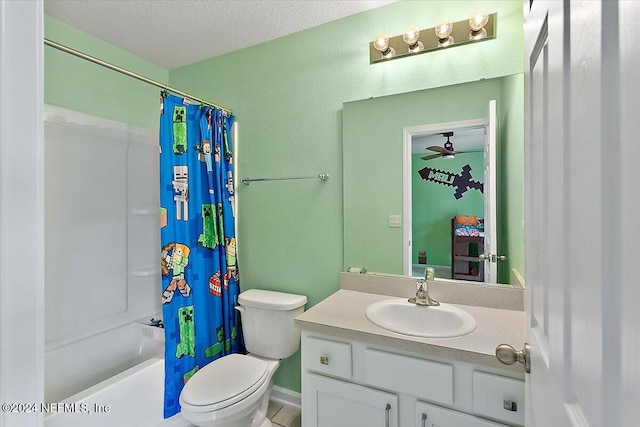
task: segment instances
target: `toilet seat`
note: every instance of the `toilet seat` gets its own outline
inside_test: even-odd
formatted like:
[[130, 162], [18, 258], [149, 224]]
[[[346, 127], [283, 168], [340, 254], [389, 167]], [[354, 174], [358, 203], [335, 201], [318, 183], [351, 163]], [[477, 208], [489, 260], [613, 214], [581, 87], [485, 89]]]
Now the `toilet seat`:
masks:
[[180, 406], [192, 412], [211, 412], [225, 408], [249, 397], [264, 384], [269, 375], [268, 362], [250, 356], [238, 354], [230, 354], [214, 361], [198, 371], [185, 385], [180, 396]]

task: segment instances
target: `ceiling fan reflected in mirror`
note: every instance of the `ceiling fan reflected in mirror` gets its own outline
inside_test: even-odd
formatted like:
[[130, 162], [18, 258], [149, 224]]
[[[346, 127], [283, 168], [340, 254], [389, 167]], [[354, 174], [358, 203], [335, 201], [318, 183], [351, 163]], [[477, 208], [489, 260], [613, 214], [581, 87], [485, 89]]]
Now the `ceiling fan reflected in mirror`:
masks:
[[445, 132], [441, 134], [448, 139], [446, 141], [442, 147], [438, 146], [430, 146], [425, 149], [439, 153], [421, 157], [422, 160], [429, 160], [437, 158], [446, 158], [453, 159], [456, 154], [470, 153], [472, 151], [454, 151], [453, 143], [449, 140], [454, 134], [454, 132]]

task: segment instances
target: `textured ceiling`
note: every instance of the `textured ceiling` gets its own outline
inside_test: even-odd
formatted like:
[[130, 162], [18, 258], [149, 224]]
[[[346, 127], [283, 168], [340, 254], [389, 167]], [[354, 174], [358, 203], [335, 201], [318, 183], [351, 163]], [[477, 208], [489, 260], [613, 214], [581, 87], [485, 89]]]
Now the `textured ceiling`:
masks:
[[282, 1], [278, 0], [246, 1], [208, 0], [44, 0], [44, 13], [169, 70], [263, 42], [393, 2], [394, 0], [355, 0], [351, 1], [297, 0]]

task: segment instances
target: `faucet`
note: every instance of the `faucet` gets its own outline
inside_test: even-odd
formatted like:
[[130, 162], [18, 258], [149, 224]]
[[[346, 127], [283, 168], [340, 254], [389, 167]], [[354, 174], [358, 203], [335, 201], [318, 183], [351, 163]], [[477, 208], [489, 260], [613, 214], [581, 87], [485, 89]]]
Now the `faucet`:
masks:
[[439, 302], [432, 299], [428, 294], [428, 281], [424, 279], [419, 279], [417, 282], [417, 290], [415, 298], [409, 298], [408, 302], [413, 303], [419, 306], [439, 306], [440, 304]]

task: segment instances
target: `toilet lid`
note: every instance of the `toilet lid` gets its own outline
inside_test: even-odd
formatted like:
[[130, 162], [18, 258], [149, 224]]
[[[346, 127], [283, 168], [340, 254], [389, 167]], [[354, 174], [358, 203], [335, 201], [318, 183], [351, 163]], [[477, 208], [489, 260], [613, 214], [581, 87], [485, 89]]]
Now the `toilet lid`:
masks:
[[231, 354], [214, 361], [199, 370], [185, 385], [180, 396], [180, 403], [190, 405], [192, 411], [200, 407], [204, 411], [219, 409], [235, 403], [249, 396], [264, 383], [268, 373], [268, 364], [263, 360], [240, 354]]

